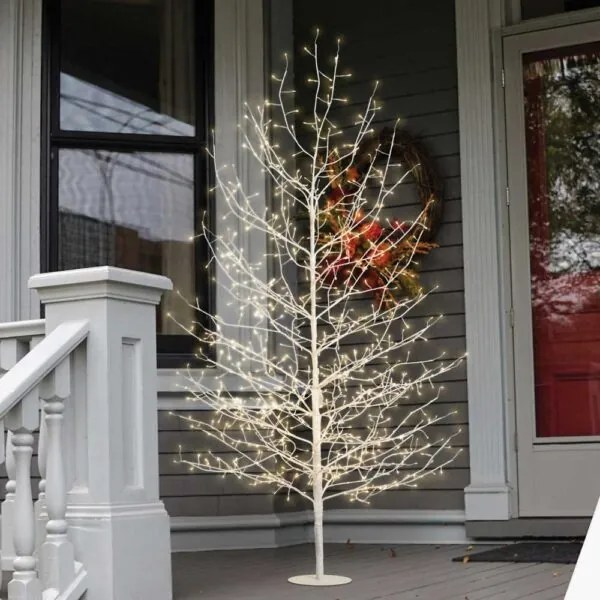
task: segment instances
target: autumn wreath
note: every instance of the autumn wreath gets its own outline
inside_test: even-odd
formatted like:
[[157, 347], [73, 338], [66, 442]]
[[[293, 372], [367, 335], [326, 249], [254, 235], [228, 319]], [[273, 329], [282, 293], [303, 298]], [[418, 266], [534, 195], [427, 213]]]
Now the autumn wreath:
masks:
[[[388, 306], [402, 298], [413, 297], [422, 291], [418, 276], [416, 259], [438, 246], [433, 242], [442, 220], [442, 184], [432, 165], [432, 161], [421, 143], [405, 131], [395, 131], [385, 128], [361, 147], [356, 158], [351, 164], [343, 166], [337, 154], [333, 153], [324, 160], [328, 177], [324, 205], [321, 210], [320, 234], [319, 241], [326, 254], [320, 264], [321, 275], [329, 285], [348, 285], [372, 292], [378, 306]], [[411, 174], [416, 185], [422, 209], [416, 221], [389, 220], [385, 226], [367, 210], [356, 208], [355, 195], [364, 191], [364, 182], [374, 161], [387, 160], [389, 156]]]

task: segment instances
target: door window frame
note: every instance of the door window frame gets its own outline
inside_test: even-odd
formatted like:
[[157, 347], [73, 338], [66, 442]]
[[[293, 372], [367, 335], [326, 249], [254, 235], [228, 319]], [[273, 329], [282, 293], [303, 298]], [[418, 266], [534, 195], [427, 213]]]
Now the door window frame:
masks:
[[535, 390], [533, 352], [533, 322], [531, 308], [531, 292], [526, 150], [525, 141], [522, 65], [522, 55], [546, 48], [580, 45], [599, 38], [600, 11], [596, 11], [599, 19], [573, 23], [569, 13], [563, 16], [563, 25], [559, 27], [540, 27], [539, 23], [527, 30], [509, 28], [502, 41], [505, 104], [503, 125], [506, 129], [504, 177], [510, 198], [506, 240], [510, 257], [510, 270], [507, 284], [512, 291], [512, 337], [515, 456], [518, 466], [519, 516], [588, 516], [593, 509], [577, 505], [571, 511], [557, 512], [540, 500], [540, 494], [535, 492], [532, 471], [536, 457], [542, 458], [541, 468], [536, 468], [536, 475], [560, 452], [575, 452], [584, 445], [591, 451], [600, 450], [600, 436], [538, 438], [535, 429]]

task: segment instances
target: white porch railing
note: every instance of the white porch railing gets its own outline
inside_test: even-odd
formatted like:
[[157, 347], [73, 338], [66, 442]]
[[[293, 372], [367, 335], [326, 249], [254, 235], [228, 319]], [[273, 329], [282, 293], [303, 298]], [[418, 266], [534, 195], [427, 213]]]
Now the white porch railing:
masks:
[[[0, 369], [6, 373], [0, 381], [0, 444], [7, 429], [5, 459], [8, 477], [5, 500], [2, 505], [2, 569], [14, 572], [9, 587], [9, 598], [39, 599], [43, 588], [45, 599], [56, 598], [62, 592], [65, 598], [80, 598], [85, 591], [86, 573], [81, 564], [75, 562], [73, 547], [67, 536], [65, 474], [62, 429], [64, 406], [70, 395], [70, 354], [86, 339], [89, 329], [87, 321], [64, 322], [44, 338], [44, 321], [0, 325]], [[34, 442], [33, 432], [39, 429], [38, 466], [41, 477], [35, 511], [32, 503], [31, 464]]]
[[[155, 324], [155, 308], [163, 291], [170, 288], [170, 281], [162, 277], [107, 267], [38, 275], [29, 280], [45, 307], [45, 320], [0, 324], [0, 461], [5, 462], [8, 479], [2, 513], [0, 542], [2, 571], [13, 571], [7, 592], [10, 600], [91, 600], [168, 600], [172, 598], [168, 517], [158, 496], [158, 465]], [[32, 460], [37, 432], [38, 499], [34, 504], [32, 496]]]

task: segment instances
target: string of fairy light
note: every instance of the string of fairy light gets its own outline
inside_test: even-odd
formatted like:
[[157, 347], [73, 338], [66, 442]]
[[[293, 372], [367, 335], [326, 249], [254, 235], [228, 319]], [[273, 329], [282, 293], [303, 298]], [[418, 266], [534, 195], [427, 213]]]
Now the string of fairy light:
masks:
[[[402, 166], [392, 160], [391, 151], [378, 146], [365, 173], [345, 202], [346, 222], [319, 244], [323, 206], [332, 182], [325, 157], [331, 157], [342, 169], [355, 159], [363, 141], [373, 132], [373, 121], [379, 109], [374, 89], [362, 113], [356, 116], [352, 143], [336, 143], [349, 133], [335, 124], [334, 109], [349, 102], [338, 93], [338, 83], [351, 75], [339, 72], [339, 42], [330, 73], [322, 69], [317, 43], [304, 50], [314, 63], [314, 74], [307, 82], [315, 88], [312, 105], [305, 115], [295, 106], [287, 55], [282, 77], [272, 76], [277, 89], [276, 98], [257, 107], [247, 107], [241, 129], [244, 147], [272, 182], [273, 206], [266, 206], [262, 195], [248, 192], [231, 164], [216, 169], [215, 194], [226, 209], [215, 231], [203, 230], [217, 276], [214, 282], [237, 310], [236, 316], [212, 314], [197, 303], [189, 303], [201, 314], [197, 324], [179, 324], [213, 351], [201, 352], [211, 380], [191, 369], [179, 373], [187, 394], [210, 410], [210, 418], [177, 414], [193, 429], [202, 430], [209, 441], [208, 449], [192, 454], [182, 447], [178, 461], [193, 470], [235, 476], [255, 485], [299, 495], [321, 508], [323, 502], [341, 496], [363, 503], [384, 490], [417, 486], [424, 477], [441, 473], [460, 451], [451, 446], [460, 429], [444, 435], [431, 433], [455, 411], [434, 410], [442, 388], [433, 384], [459, 362], [443, 353], [424, 357], [428, 332], [443, 316], [428, 318], [420, 322], [410, 318], [412, 311], [427, 298], [428, 293], [398, 299], [396, 303], [365, 305], [363, 288], [334, 285], [323, 276], [323, 265], [337, 252], [342, 257], [343, 240], [352, 224], [381, 219], [382, 211], [408, 176]], [[248, 255], [239, 237], [249, 230], [264, 235], [269, 244], [260, 257]], [[284, 153], [276, 140], [285, 134], [295, 150]], [[208, 320], [212, 324], [205, 331], [197, 325]], [[235, 393], [228, 384], [232, 379], [238, 382]], [[297, 279], [287, 276], [291, 269], [297, 273]]]

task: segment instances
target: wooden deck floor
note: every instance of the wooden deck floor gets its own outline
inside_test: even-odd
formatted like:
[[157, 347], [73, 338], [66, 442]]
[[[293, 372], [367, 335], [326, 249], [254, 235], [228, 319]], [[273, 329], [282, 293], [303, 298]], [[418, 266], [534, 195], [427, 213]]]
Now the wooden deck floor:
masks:
[[312, 546], [303, 545], [290, 548], [173, 554], [174, 600], [416, 600], [556, 600], [563, 599], [574, 565], [491, 563], [452, 563], [451, 557], [463, 555], [466, 546], [402, 546], [398, 547], [331, 545], [326, 548], [326, 572], [353, 577], [353, 582], [346, 586], [319, 589], [296, 586], [287, 583], [287, 577], [312, 571]]

